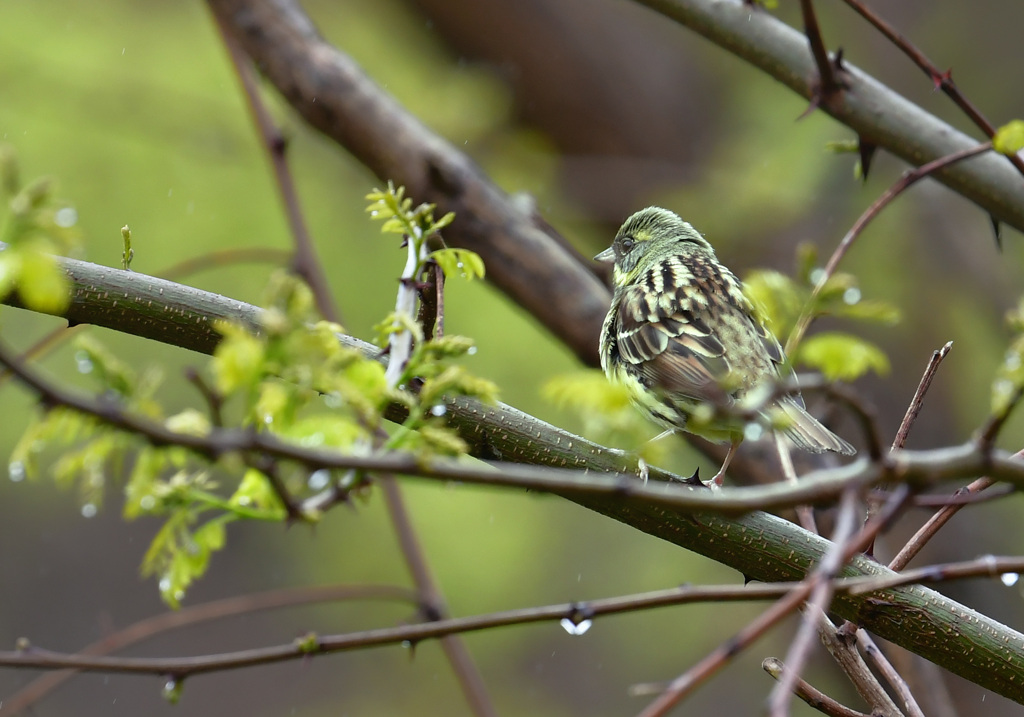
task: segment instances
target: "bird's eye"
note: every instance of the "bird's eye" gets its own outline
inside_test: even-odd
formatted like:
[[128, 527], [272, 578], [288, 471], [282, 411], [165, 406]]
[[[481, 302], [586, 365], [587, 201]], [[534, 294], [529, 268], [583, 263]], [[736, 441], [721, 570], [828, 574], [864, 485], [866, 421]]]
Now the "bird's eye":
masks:
[[628, 252], [635, 244], [635, 240], [631, 237], [626, 237], [621, 240], [621, 247], [624, 252]]

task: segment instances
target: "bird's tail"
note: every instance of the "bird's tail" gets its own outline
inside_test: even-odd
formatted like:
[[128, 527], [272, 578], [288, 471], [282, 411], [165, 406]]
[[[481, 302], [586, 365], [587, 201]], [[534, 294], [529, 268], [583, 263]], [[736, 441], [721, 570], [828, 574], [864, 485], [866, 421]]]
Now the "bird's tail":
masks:
[[852, 455], [857, 452], [852, 445], [836, 435], [823, 425], [789, 395], [778, 402], [778, 406], [782, 410], [790, 424], [781, 430], [784, 437], [797, 447], [803, 450], [815, 453], [830, 451], [846, 455]]

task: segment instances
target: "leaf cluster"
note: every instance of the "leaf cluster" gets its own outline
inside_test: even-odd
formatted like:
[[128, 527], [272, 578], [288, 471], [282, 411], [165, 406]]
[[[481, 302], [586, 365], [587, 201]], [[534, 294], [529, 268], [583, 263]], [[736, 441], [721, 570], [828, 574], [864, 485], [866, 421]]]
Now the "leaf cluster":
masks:
[[[804, 245], [798, 251], [797, 271], [793, 277], [771, 270], [753, 270], [744, 279], [744, 290], [758, 311], [766, 326], [779, 338], [789, 335], [805, 312], [812, 320], [824, 317], [858, 320], [885, 325], [895, 325], [900, 319], [900, 311], [888, 302], [863, 297], [855, 276], [845, 272], [837, 272], [828, 278], [819, 291], [814, 291], [824, 271], [817, 266], [817, 254], [814, 246]], [[801, 365], [819, 371], [830, 380], [852, 381], [870, 371], [885, 375], [890, 369], [889, 359], [879, 346], [861, 337], [845, 331], [826, 331], [804, 338], [791, 353], [789, 360], [795, 365]]]
[[70, 285], [53, 255], [69, 253], [78, 246], [77, 212], [65, 202], [54, 196], [54, 183], [50, 178], [42, 177], [22, 185], [20, 171], [13, 149], [6, 145], [0, 145], [0, 193], [6, 200], [6, 212], [0, 221], [0, 240], [6, 244], [0, 254], [0, 301], [16, 290], [25, 308], [48, 313], [60, 312], [68, 306]]
[[[337, 476], [313, 466], [278, 462], [263, 455], [219, 451], [216, 446], [217, 429], [240, 429], [272, 435], [299, 446], [359, 454], [380, 450], [407, 450], [423, 456], [464, 454], [466, 445], [443, 421], [446, 397], [463, 394], [493, 401], [495, 385], [469, 374], [457, 361], [474, 350], [471, 340], [454, 335], [424, 339], [423, 328], [407, 318], [399, 325], [415, 338], [399, 384], [388, 383], [382, 356], [370, 357], [339, 342], [340, 326], [318, 319], [311, 289], [283, 271], [270, 278], [258, 331], [225, 321], [217, 326], [223, 337], [205, 370], [191, 374], [199, 402], [169, 415], [155, 396], [163, 377], [153, 369], [139, 372], [87, 335], [78, 339], [75, 357], [79, 370], [96, 380], [101, 397], [113, 410], [148, 418], [177, 433], [210, 439], [210, 450], [202, 454], [116, 429], [97, 416], [87, 416], [58, 405], [43, 411], [27, 428], [11, 458], [12, 476], [36, 478], [44, 455], [60, 451], [50, 470], [61, 485], [78, 485], [88, 516], [96, 512], [112, 476], [124, 476], [125, 518], [156, 517], [163, 521], [142, 562], [142, 573], [156, 577], [163, 600], [177, 607], [190, 584], [207, 570], [212, 555], [225, 545], [227, 524], [240, 519], [279, 521], [295, 518], [295, 507], [321, 490], [368, 491], [370, 477], [352, 472]], [[393, 228], [429, 237], [452, 219], [433, 220], [430, 205], [415, 207], [394, 188], [374, 200]], [[441, 263], [457, 257], [470, 277], [483, 275], [476, 254], [445, 250]], [[385, 423], [384, 409], [396, 403], [406, 408], [407, 418], [398, 426]], [[306, 510], [299, 517], [312, 522], [319, 517]]]

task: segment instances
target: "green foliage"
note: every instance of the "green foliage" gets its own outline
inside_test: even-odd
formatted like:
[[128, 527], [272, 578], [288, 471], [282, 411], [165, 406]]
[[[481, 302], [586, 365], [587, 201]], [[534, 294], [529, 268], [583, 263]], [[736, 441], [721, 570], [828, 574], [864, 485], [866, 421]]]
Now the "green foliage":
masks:
[[583, 433], [601, 442], [636, 450], [649, 462], [661, 462], [666, 446], [665, 441], [651, 442], [651, 425], [632, 404], [627, 388], [623, 385], [609, 382], [602, 371], [594, 369], [575, 372], [554, 377], [543, 386], [542, 393], [545, 399], [562, 408], [570, 410], [583, 420]]
[[[318, 320], [311, 290], [284, 271], [270, 278], [258, 331], [226, 322], [217, 325], [223, 337], [210, 360], [207, 379], [197, 379], [205, 407], [187, 407], [168, 417], [154, 396], [162, 377], [157, 371], [138, 371], [87, 334], [77, 341], [75, 357], [79, 370], [92, 376], [112, 410], [146, 418], [184, 437], [206, 437], [215, 443], [221, 430], [241, 429], [273, 436], [301, 447], [365, 454], [374, 450], [407, 450], [422, 458], [464, 454], [467, 446], [444, 422], [447, 396], [466, 395], [494, 401], [497, 387], [471, 374], [456, 362], [474, 350], [472, 340], [454, 335], [424, 340], [424, 331], [407, 311], [388, 318], [387, 339], [405, 332], [412, 340], [398, 382], [389, 381], [383, 363], [339, 342], [337, 325]], [[225, 545], [227, 524], [241, 519], [279, 521], [292, 517], [303, 498], [329, 487], [331, 475], [300, 464], [268, 462], [264, 456], [189, 450], [161, 440], [148, 444], [143, 437], [58, 406], [43, 413], [30, 424], [10, 459], [11, 476], [34, 478], [47, 448], [61, 451], [50, 470], [61, 485], [77, 485], [88, 516], [96, 511], [113, 476], [126, 476], [124, 517], [157, 517], [164, 521], [142, 561], [142, 574], [156, 577], [163, 600], [177, 608], [188, 587], [206, 571], [213, 554]], [[386, 229], [418, 236], [416, 273], [425, 270], [425, 241], [452, 220], [450, 215], [435, 222], [429, 204], [412, 209], [411, 201], [389, 186], [389, 191], [372, 196]], [[482, 264], [474, 253], [441, 249], [440, 264], [452, 262], [467, 276], [482, 276]], [[408, 409], [408, 417], [389, 433], [382, 414], [394, 401]], [[359, 489], [369, 479], [359, 472], [347, 472], [338, 485], [345, 490]], [[125, 262], [131, 250], [125, 231]], [[293, 509], [286, 511], [285, 492]], [[301, 515], [312, 522], [318, 515]]]
[[366, 210], [372, 218], [384, 221], [380, 231], [387, 233], [397, 233], [405, 236], [407, 241], [412, 243], [411, 254], [417, 258], [418, 265], [406, 273], [411, 277], [418, 276], [424, 267], [426, 258], [434, 260], [448, 277], [457, 275], [468, 280], [483, 278], [485, 271], [484, 263], [479, 255], [469, 249], [441, 247], [426, 254], [426, 243], [435, 237], [439, 238], [439, 231], [453, 222], [456, 215], [450, 212], [438, 220], [433, 218], [434, 204], [422, 204], [413, 209], [411, 199], [404, 196], [404, 187], [397, 188], [389, 181], [386, 190], [375, 189], [365, 197], [370, 203]]
[[834, 272], [811, 304], [812, 293], [822, 270], [816, 267], [817, 256], [814, 247], [805, 244], [798, 250], [796, 278], [772, 270], [754, 270], [744, 277], [744, 291], [754, 304], [768, 327], [781, 339], [789, 335], [803, 312], [809, 311], [813, 318], [829, 316], [861, 320], [888, 325], [898, 323], [901, 314], [897, 308], [883, 301], [864, 299], [855, 277], [848, 273]]
[[438, 232], [454, 220], [454, 213], [448, 213], [439, 220], [434, 221], [433, 212], [437, 205], [429, 204], [422, 204], [413, 209], [411, 199], [404, 196], [404, 187], [396, 188], [390, 180], [386, 190], [375, 189], [365, 196], [371, 202], [366, 210], [372, 218], [384, 221], [381, 232], [403, 234], [416, 239], [428, 237]]
[[887, 374], [890, 368], [889, 360], [883, 351], [874, 344], [854, 335], [837, 332], [824, 332], [808, 338], [799, 347], [796, 361], [818, 370], [830, 381], [851, 381], [872, 370], [880, 374]]
[[1013, 155], [1024, 149], [1024, 120], [1013, 120], [997, 129], [992, 141], [994, 150], [1005, 155]]
[[1020, 399], [1021, 393], [1024, 389], [1024, 298], [1022, 298], [1015, 309], [1007, 313], [1007, 323], [1016, 334], [1005, 353], [1003, 361], [997, 370], [991, 388], [990, 404], [993, 417], [1004, 418]]
[[[394, 398], [408, 408], [409, 414], [402, 427], [384, 446], [389, 449], [401, 449], [423, 454], [457, 455], [465, 452], [465, 444], [455, 431], [446, 427], [441, 417], [446, 411], [442, 398], [447, 395], [470, 395], [485, 401], [496, 400], [497, 390], [493, 383], [470, 375], [460, 366], [447, 363], [472, 351], [473, 343], [465, 337], [445, 336], [425, 340], [428, 334], [440, 333], [440, 326], [421, 327], [413, 314], [417, 293], [415, 289], [417, 279], [430, 280], [429, 262], [433, 259], [447, 276], [456, 272], [468, 279], [484, 276], [484, 266], [479, 256], [469, 250], [444, 248], [438, 231], [453, 221], [454, 215], [450, 213], [437, 222], [433, 218], [434, 205], [424, 204], [413, 209], [411, 199], [404, 197], [404, 187], [395, 188], [389, 181], [387, 190], [375, 190], [366, 196], [371, 202], [367, 209], [373, 218], [385, 220], [381, 231], [404, 234], [409, 257], [402, 275], [395, 310], [378, 328], [378, 345], [389, 347], [389, 365], [383, 376], [384, 385]], [[414, 380], [420, 384], [417, 392], [410, 392], [408, 388]], [[438, 249], [428, 252], [430, 242], [442, 244]]]
[[[849, 273], [837, 272], [830, 277], [815, 297], [812, 292], [820, 277], [821, 269], [816, 268], [817, 255], [813, 247], [805, 246], [798, 251], [798, 266], [795, 278], [770, 270], [755, 270], [745, 277], [744, 290], [769, 328], [781, 339], [791, 333], [804, 312], [809, 312], [812, 319], [829, 316], [893, 325], [901, 319], [897, 308], [883, 301], [864, 299], [855, 277]], [[821, 338], [807, 338], [791, 352], [790, 360], [820, 370], [831, 379], [853, 380], [871, 370], [882, 373], [888, 371], [888, 360], [877, 346], [849, 333], [831, 332]]]
[[54, 197], [52, 180], [42, 177], [22, 187], [20, 180], [20, 173], [13, 150], [3, 145], [0, 149], [0, 190], [8, 200], [6, 214], [3, 218], [0, 239], [7, 245], [0, 253], [0, 300], [16, 290], [26, 308], [46, 313], [59, 313], [67, 307], [70, 300], [69, 283], [54, 255], [67, 253], [78, 245], [78, 235], [75, 229], [77, 214], [67, 203]]
[[193, 530], [192, 526], [198, 518], [198, 511], [184, 509], [172, 512], [153, 540], [144, 557], [141, 570], [143, 576], [154, 576], [158, 578], [161, 596], [167, 604], [174, 608], [179, 607], [186, 590], [195, 579], [205, 573], [213, 552], [222, 549], [226, 540], [225, 523], [235, 517], [230, 514], [225, 514], [207, 522]]
[[430, 257], [440, 265], [446, 276], [453, 276], [457, 275], [469, 280], [476, 278], [482, 279], [486, 271], [481, 257], [476, 253], [466, 249], [450, 248], [443, 248], [431, 252]]

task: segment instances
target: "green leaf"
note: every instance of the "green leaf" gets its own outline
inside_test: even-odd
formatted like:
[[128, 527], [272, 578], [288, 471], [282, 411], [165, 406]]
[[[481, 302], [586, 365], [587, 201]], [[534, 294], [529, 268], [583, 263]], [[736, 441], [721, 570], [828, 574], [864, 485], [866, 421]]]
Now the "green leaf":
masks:
[[180, 433], [197, 436], [205, 436], [209, 434], [211, 430], [211, 425], [209, 417], [195, 409], [189, 408], [165, 419], [165, 424], [168, 429]]
[[218, 391], [225, 395], [229, 395], [243, 388], [252, 389], [263, 373], [265, 356], [263, 343], [258, 337], [254, 336], [243, 327], [225, 322], [219, 322], [217, 328], [225, 337], [216, 347], [211, 365]]
[[208, 522], [191, 534], [188, 527], [195, 521], [195, 516], [188, 508], [173, 512], [155, 537], [144, 558], [141, 570], [144, 576], [154, 575], [158, 577], [161, 596], [170, 607], [177, 609], [187, 589], [194, 580], [202, 576], [208, 567], [210, 558], [213, 552], [222, 548], [225, 542], [224, 522], [234, 519], [231, 514], [225, 514]]
[[485, 268], [482, 258], [474, 252], [466, 249], [450, 248], [437, 249], [429, 255], [435, 260], [442, 269], [447, 277], [458, 276], [470, 280], [477, 278], [483, 278], [485, 274]]
[[1005, 155], [1012, 156], [1024, 148], [1024, 121], [1018, 119], [1010, 122], [998, 128], [992, 140], [994, 150]]
[[281, 436], [306, 448], [315, 448], [328, 447], [338, 449], [350, 449], [358, 441], [368, 439], [368, 434], [365, 428], [350, 417], [333, 414], [318, 414], [300, 418], [285, 430], [281, 432]]
[[293, 388], [279, 381], [263, 381], [258, 388], [258, 396], [254, 409], [255, 419], [260, 425], [277, 427], [289, 425], [294, 417], [295, 402], [293, 398], [294, 392]]
[[880, 300], [861, 300], [851, 304], [846, 304], [836, 311], [836, 315], [851, 318], [868, 321], [885, 325], [894, 325], [899, 323], [901, 319], [901, 313], [899, 309], [890, 303]]
[[62, 313], [70, 303], [70, 285], [64, 271], [53, 256], [45, 252], [42, 247], [32, 247], [22, 249], [20, 276], [18, 278], [18, 292], [27, 308], [44, 313]]
[[855, 139], [846, 139], [842, 140], [826, 141], [825, 146], [826, 151], [837, 154], [848, 153], [857, 153], [859, 150], [859, 142]]
[[1015, 405], [1018, 393], [1024, 385], [1024, 336], [1018, 336], [1010, 345], [1004, 355], [1003, 361], [996, 372], [991, 391], [991, 404], [993, 415], [1001, 417]]
[[496, 400], [497, 392], [497, 386], [488, 380], [473, 376], [460, 366], [449, 366], [436, 376], [427, 379], [420, 390], [420, 399], [423, 404], [429, 406], [440, 402], [445, 395], [469, 395], [485, 402], [492, 402]]
[[76, 360], [81, 370], [88, 366], [89, 372], [94, 375], [104, 390], [111, 390], [123, 397], [130, 398], [136, 394], [137, 379], [134, 370], [110, 351], [97, 339], [89, 334], [81, 334], [75, 338]]
[[433, 223], [432, 231], [436, 233], [453, 222], [455, 218], [455, 212], [449, 212], [440, 219]]
[[21, 272], [22, 263], [21, 258], [21, 253], [13, 248], [8, 248], [0, 252], [0, 299], [7, 297], [16, 285]]
[[231, 505], [243, 507], [255, 507], [267, 510], [281, 510], [283, 516], [283, 506], [278, 496], [273, 489], [267, 477], [260, 471], [251, 468], [247, 469], [239, 486], [229, 500]]
[[826, 332], [805, 339], [798, 351], [798, 361], [819, 370], [830, 380], [838, 380], [851, 381], [872, 370], [880, 374], [887, 374], [890, 367], [888, 358], [882, 350], [874, 344], [856, 336], [837, 332]]
[[406, 222], [397, 217], [392, 217], [387, 219], [381, 227], [381, 232], [386, 233], [393, 233], [401, 235], [409, 233], [410, 229]]
[[809, 290], [796, 284], [790, 277], [777, 271], [760, 270], [752, 272], [745, 278], [743, 288], [745, 294], [754, 306], [767, 327], [771, 329], [776, 336], [786, 336], [796, 321], [809, 294]]
[[463, 455], [467, 452], [468, 448], [465, 442], [454, 430], [443, 426], [428, 424], [421, 427], [413, 434], [419, 437], [422, 442], [410, 441], [405, 447], [420, 453], [454, 456]]
[[143, 448], [137, 455], [129, 478], [125, 488], [125, 502], [123, 514], [126, 519], [131, 520], [143, 515], [157, 512], [162, 508], [161, 497], [158, 493], [159, 474], [167, 465], [167, 457], [166, 452], [152, 448]]
[[586, 411], [595, 411], [601, 413], [610, 413], [626, 409], [632, 410], [629, 393], [624, 385], [609, 382], [602, 372], [595, 370], [559, 375], [549, 380], [542, 388], [542, 397], [560, 407], [571, 407]]

